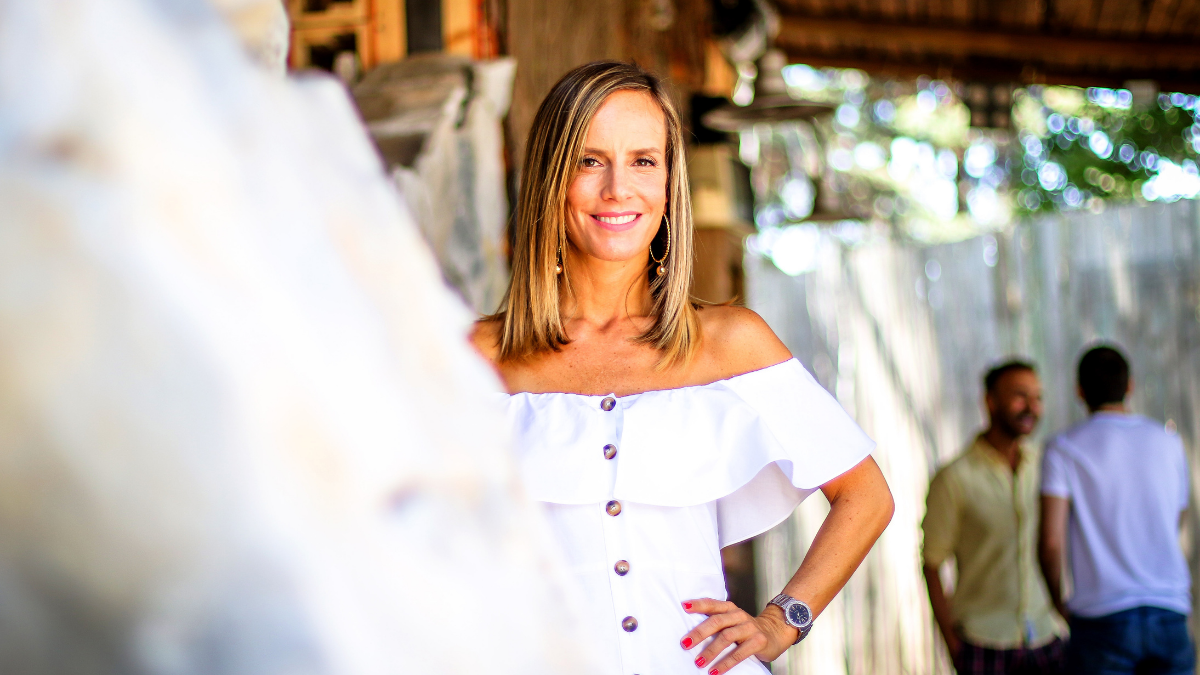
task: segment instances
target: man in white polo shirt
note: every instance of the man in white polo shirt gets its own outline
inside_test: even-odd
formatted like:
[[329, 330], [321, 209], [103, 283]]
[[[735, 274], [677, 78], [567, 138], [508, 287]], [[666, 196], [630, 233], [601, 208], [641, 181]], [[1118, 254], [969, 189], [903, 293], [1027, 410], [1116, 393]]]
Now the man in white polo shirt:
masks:
[[[1088, 351], [1080, 360], [1078, 371], [1079, 394], [1091, 413], [1089, 419], [1050, 441], [1043, 458], [1040, 563], [1054, 603], [1069, 620], [1072, 635], [1067, 650], [1068, 673], [1104, 675], [1143, 673], [1190, 674], [1195, 672], [1195, 651], [1186, 625], [1191, 603], [1189, 571], [1178, 541], [1180, 518], [1188, 503], [1189, 473], [1181, 439], [1159, 422], [1130, 413], [1125, 403], [1132, 386], [1127, 361], [1116, 349], [1102, 345]], [[1062, 587], [1063, 559], [1068, 551], [1074, 592], [1064, 605]]]

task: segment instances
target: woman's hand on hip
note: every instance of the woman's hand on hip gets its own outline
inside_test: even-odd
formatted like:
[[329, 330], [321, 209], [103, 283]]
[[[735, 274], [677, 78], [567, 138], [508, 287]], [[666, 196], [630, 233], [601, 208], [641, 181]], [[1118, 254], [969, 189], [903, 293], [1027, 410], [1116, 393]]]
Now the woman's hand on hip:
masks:
[[[786, 624], [781, 612], [770, 612], [777, 607], [770, 606], [762, 615], [755, 617], [738, 608], [731, 602], [703, 598], [683, 602], [683, 608], [687, 613], [708, 615], [708, 618], [681, 639], [681, 646], [689, 652], [710, 636], [714, 638], [694, 659], [696, 666], [711, 675], [721, 675], [751, 656], [757, 656], [760, 661], [772, 661], [793, 644], [797, 635], [796, 629]], [[717, 657], [730, 646], [735, 644], [737, 648], [716, 662]]]

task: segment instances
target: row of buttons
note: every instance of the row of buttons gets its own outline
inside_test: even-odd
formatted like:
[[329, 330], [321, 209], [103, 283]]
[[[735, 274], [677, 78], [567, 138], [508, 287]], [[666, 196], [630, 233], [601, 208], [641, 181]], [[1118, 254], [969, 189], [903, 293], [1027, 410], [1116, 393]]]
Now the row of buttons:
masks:
[[[620, 502], [616, 500], [611, 500], [606, 505], [605, 509], [608, 515], [615, 517], [621, 513], [622, 508]], [[624, 560], [619, 560], [614, 565], [614, 572], [619, 576], [625, 576], [630, 570], [630, 565], [628, 561]], [[622, 620], [621, 625], [626, 632], [632, 632], [637, 629], [638, 623], [635, 617], [627, 616]]]
[[[638, 626], [638, 620], [632, 616], [627, 616], [621, 622], [622, 629], [626, 632], [634, 632]], [[622, 507], [619, 501], [611, 500], [606, 504], [605, 509], [607, 514], [614, 517], [621, 513]], [[630, 570], [630, 564], [625, 560], [618, 560], [614, 566], [614, 572], [619, 576], [625, 576]], [[603, 455], [606, 460], [612, 460], [617, 454], [617, 448], [616, 444], [608, 443], [603, 448]], [[610, 412], [615, 408], [616, 401], [614, 397], [608, 396], [601, 401], [600, 406], [603, 411]]]

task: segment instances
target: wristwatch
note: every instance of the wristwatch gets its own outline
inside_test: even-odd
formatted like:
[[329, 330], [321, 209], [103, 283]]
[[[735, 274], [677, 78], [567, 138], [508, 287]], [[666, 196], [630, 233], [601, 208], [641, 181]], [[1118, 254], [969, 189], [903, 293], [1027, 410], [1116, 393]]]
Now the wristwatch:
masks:
[[811, 610], [807, 604], [786, 594], [782, 593], [771, 600], [769, 604], [776, 605], [783, 610], [785, 620], [787, 624], [798, 630], [798, 636], [793, 644], [797, 644], [807, 636], [814, 622], [814, 618]]

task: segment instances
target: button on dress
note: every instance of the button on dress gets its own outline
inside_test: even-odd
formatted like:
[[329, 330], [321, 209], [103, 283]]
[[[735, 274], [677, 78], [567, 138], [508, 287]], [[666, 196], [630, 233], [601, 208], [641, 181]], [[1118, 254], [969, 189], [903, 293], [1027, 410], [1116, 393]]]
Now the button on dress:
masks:
[[[531, 498], [543, 503], [549, 523], [584, 604], [585, 629], [600, 659], [597, 672], [607, 675], [694, 675], [702, 671], [692, 662], [703, 648], [682, 649], [678, 641], [706, 617], [685, 613], [680, 602], [696, 598], [727, 599], [719, 549], [762, 533], [788, 517], [799, 503], [821, 485], [858, 464], [870, 454], [875, 444], [795, 358], [779, 364], [705, 385], [622, 396], [590, 396], [566, 393], [521, 393], [504, 397], [521, 476]], [[728, 671], [737, 675], [760, 675], [769, 671], [753, 657]]]

